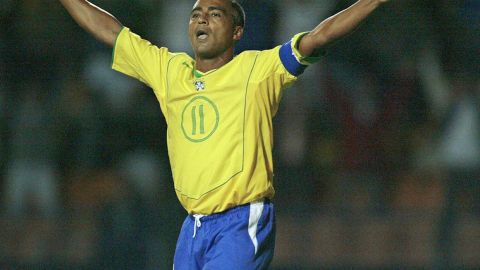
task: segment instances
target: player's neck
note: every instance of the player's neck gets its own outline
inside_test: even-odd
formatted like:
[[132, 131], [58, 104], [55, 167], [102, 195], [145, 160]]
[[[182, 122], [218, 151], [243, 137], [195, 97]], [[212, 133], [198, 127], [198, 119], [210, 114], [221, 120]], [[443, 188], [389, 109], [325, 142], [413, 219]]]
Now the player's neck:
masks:
[[217, 69], [230, 62], [233, 58], [233, 54], [231, 53], [229, 54], [224, 54], [220, 56], [213, 58], [205, 59], [197, 56], [196, 58], [196, 62], [195, 69], [201, 72], [207, 72], [212, 70]]

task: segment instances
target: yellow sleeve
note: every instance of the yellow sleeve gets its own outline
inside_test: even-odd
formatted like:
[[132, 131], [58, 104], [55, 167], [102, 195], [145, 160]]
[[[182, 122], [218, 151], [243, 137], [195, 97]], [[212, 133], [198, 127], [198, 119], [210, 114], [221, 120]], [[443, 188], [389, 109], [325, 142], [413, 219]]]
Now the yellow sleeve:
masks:
[[302, 56], [298, 49], [298, 45], [301, 39], [307, 32], [296, 34], [289, 42], [270, 50], [261, 51], [256, 62], [257, 69], [256, 67], [253, 78], [267, 95], [266, 100], [268, 100], [274, 113], [275, 113], [282, 96], [283, 90], [293, 84], [309, 65], [318, 61], [323, 54], [322, 52], [316, 52], [312, 55], [307, 57]]
[[113, 51], [112, 60], [112, 69], [137, 79], [145, 83], [156, 91], [162, 89], [163, 72], [166, 68], [166, 64], [168, 61], [169, 53], [167, 48], [160, 48], [143, 39], [139, 36], [131, 32], [128, 28], [124, 27], [118, 35]]
[[291, 40], [284, 44], [276, 47], [270, 50], [260, 51], [257, 63], [261, 68], [257, 69], [256, 77], [263, 78], [279, 76], [280, 81], [280, 85], [282, 88], [291, 84], [297, 77], [303, 73], [307, 66], [316, 62], [323, 56], [323, 51], [316, 51], [314, 54], [307, 57], [301, 55], [298, 49], [301, 38], [309, 32], [304, 32], [295, 35]]

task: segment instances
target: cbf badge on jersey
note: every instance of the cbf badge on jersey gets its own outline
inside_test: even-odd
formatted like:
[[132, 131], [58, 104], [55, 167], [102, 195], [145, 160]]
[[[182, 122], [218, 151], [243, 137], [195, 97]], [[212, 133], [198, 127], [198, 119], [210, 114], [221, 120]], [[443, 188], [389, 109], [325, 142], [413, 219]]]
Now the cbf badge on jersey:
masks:
[[201, 80], [196, 80], [195, 82], [194, 80], [194, 85], [196, 90], [198, 91], [202, 91], [205, 90], [205, 82]]

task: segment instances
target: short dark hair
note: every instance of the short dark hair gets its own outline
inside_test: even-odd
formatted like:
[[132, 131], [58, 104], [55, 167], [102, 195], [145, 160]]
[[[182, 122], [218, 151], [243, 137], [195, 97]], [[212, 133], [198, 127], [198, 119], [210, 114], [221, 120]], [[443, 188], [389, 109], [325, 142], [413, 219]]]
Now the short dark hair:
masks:
[[238, 26], [245, 27], [245, 23], [246, 17], [245, 12], [242, 6], [235, 0], [231, 0], [233, 10], [234, 10], [233, 18], [234, 26]]

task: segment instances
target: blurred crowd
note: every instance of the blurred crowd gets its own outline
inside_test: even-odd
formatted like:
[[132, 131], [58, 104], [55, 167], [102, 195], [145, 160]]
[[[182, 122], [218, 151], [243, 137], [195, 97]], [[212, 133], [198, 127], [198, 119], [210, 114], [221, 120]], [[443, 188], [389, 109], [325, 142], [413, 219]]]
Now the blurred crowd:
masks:
[[[480, 231], [480, 3], [476, 1], [392, 0], [373, 15], [353, 34], [331, 46], [320, 62], [308, 68], [295, 85], [286, 91], [274, 122], [275, 136], [275, 179], [279, 234], [274, 269], [309, 269], [381, 265], [390, 267], [411, 265], [440, 269], [456, 266], [479, 267]], [[112, 50], [97, 42], [77, 26], [57, 1], [17, 0], [0, 0], [0, 225], [0, 269], [170, 269], [177, 234], [185, 214], [175, 198], [166, 149], [166, 125], [155, 97], [149, 87], [110, 70]], [[236, 50], [267, 49], [283, 43], [298, 32], [310, 30], [324, 19], [355, 2], [344, 0], [242, 0], [247, 16], [246, 33]], [[96, 4], [114, 14], [125, 26], [157, 45], [192, 54], [187, 35], [188, 19], [194, 0], [161, 1], [155, 0], [94, 0]], [[362, 248], [361, 233], [366, 224], [384, 224], [391, 238], [381, 252], [393, 254], [390, 260], [351, 256], [346, 243], [356, 242]], [[415, 230], [428, 223], [422, 234], [431, 236], [422, 257], [403, 257], [395, 253], [409, 248], [395, 224], [407, 223]], [[330, 244], [310, 245], [309, 240], [295, 237], [296, 232], [308, 229], [325, 237], [317, 238]], [[347, 232], [333, 239], [326, 228], [340, 228]], [[366, 230], [376, 236], [384, 226], [373, 226]], [[335, 247], [339, 254], [328, 257], [326, 251]], [[297, 224], [315, 224], [301, 227]], [[304, 252], [295, 256], [295, 250]]]

